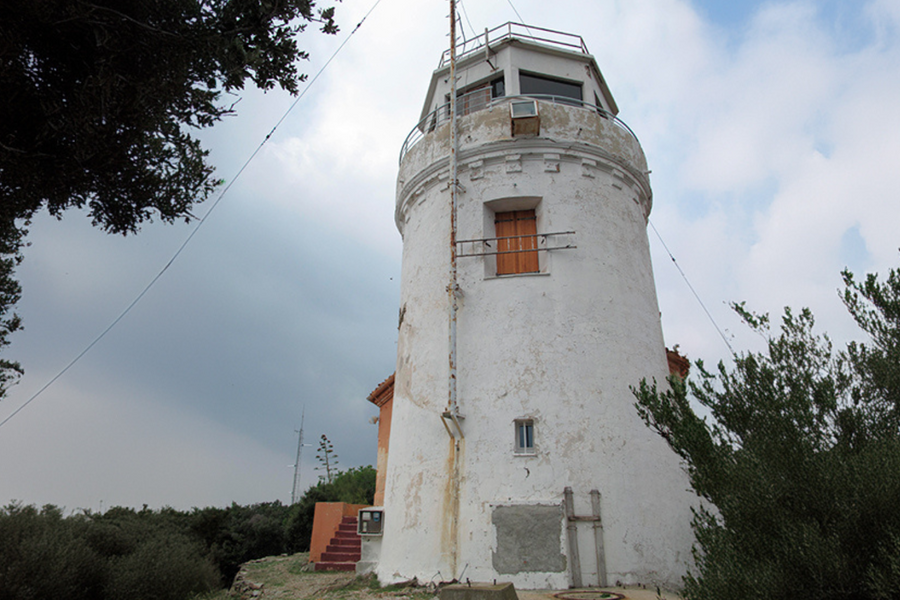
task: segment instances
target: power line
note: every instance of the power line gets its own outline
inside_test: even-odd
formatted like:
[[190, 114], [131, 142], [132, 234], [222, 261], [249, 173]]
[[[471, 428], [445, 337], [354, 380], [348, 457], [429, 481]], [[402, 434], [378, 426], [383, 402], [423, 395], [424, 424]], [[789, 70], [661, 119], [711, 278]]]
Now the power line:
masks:
[[82, 358], [86, 354], [110, 331], [123, 319], [155, 284], [180, 255], [224, 197], [275, 132], [351, 38], [382, 0], [377, 0], [374, 4], [307, 85], [243, 164], [232, 179], [223, 189], [216, 199], [166, 264], [129, 305], [123, 310], [121, 314], [57, 374], [34, 394], [0, 423], [1, 428], [53, 384]]
[[511, 0], [507, 0], [507, 1], [513, 10], [520, 22], [526, 29], [532, 37], [535, 37], [533, 33], [528, 26], [516, 8]]
[[665, 243], [659, 232], [648, 218], [648, 222], [675, 266], [694, 296], [722, 339], [732, 355], [736, 355], [729, 341], [712, 316], [688, 279], [686, 275]]
[[[467, 22], [473, 38], [478, 36], [468, 16], [464, 3], [460, 0], [458, 3], [461, 9], [462, 14], [465, 18], [466, 22]], [[460, 27], [462, 31], [462, 23], [460, 20]]]

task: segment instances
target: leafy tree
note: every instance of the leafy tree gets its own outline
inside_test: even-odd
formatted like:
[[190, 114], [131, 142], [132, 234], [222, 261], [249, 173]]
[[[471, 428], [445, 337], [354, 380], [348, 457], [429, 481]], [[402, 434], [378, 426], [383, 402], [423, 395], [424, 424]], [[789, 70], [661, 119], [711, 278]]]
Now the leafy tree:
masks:
[[[813, 334], [814, 318], [807, 309], [796, 314], [786, 309], [778, 334], [770, 331], [768, 317], [754, 315], [739, 305], [735, 307], [747, 324], [767, 337], [766, 352], [735, 355], [733, 369], [721, 363], [713, 373], [698, 360], [699, 379], [686, 382], [673, 378], [665, 391], [644, 381], [636, 391], [638, 413], [664, 438], [685, 463], [693, 489], [703, 500], [694, 517], [696, 571], [686, 577], [684, 595], [690, 600], [736, 598], [786, 599], [800, 597], [870, 599], [900, 598], [900, 438], [900, 271], [891, 270], [885, 283], [870, 275], [860, 284], [846, 271], [843, 301], [869, 340], [851, 343], [844, 352], [835, 352], [828, 337]], [[709, 419], [697, 416], [688, 396], [709, 411]]]
[[[249, 81], [265, 91], [277, 85], [294, 94], [305, 77], [297, 72], [297, 60], [306, 57], [294, 37], [313, 21], [326, 33], [335, 33], [334, 8], [316, 9], [314, 0], [175, 0], [5, 0], [0, 3], [0, 127], [0, 348], [8, 344], [7, 336], [21, 326], [12, 311], [21, 291], [14, 277], [29, 220], [42, 208], [59, 217], [68, 207], [86, 208], [95, 225], [111, 233], [134, 234], [142, 223], [155, 217], [163, 221], [190, 220], [192, 205], [205, 199], [218, 184], [203, 148], [190, 130], [208, 127], [233, 111], [234, 94]], [[0, 394], [22, 370], [16, 363], [0, 360]]]

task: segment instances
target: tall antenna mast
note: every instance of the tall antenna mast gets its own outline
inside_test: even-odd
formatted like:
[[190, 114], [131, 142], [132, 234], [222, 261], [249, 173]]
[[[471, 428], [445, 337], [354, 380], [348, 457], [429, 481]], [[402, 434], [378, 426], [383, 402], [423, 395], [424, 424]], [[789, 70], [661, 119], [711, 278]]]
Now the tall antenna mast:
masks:
[[456, 361], [457, 357], [457, 312], [458, 308], [457, 287], [457, 250], [456, 246], [458, 197], [458, 175], [457, 94], [456, 61], [456, 21], [455, 0], [450, 0], [450, 145], [449, 167], [450, 175], [451, 217], [450, 246], [450, 279], [448, 287], [449, 301], [449, 364], [448, 399], [448, 410], [458, 428], [457, 375]]
[[459, 186], [458, 181], [458, 135], [456, 53], [456, 17], [455, 0], [450, 0], [450, 152], [449, 160], [451, 208], [450, 253], [450, 273], [448, 289], [449, 303], [449, 355], [448, 406], [442, 417], [449, 433], [448, 420], [453, 423], [452, 466], [450, 476], [449, 536], [450, 547], [449, 556], [451, 574], [455, 577], [458, 565], [458, 536], [461, 455], [460, 440], [463, 436], [457, 394], [457, 321], [458, 299], [457, 264], [457, 219]]
[[303, 444], [303, 426], [305, 418], [305, 404], [304, 406], [301, 418], [301, 425], [299, 430], [295, 430], [298, 434], [298, 442], [296, 456], [296, 460], [294, 466], [294, 472], [291, 499], [291, 505], [295, 504], [299, 499], [299, 493], [298, 486], [300, 482], [300, 474], [301, 456]]

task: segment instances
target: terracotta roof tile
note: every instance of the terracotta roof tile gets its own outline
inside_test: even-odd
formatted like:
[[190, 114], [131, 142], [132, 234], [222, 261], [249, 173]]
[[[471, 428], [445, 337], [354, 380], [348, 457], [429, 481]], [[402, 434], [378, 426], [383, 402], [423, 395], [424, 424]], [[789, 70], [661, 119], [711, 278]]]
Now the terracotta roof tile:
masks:
[[393, 397], [393, 391], [395, 374], [392, 374], [380, 384], [370, 394], [367, 398], [367, 400], [380, 407]]

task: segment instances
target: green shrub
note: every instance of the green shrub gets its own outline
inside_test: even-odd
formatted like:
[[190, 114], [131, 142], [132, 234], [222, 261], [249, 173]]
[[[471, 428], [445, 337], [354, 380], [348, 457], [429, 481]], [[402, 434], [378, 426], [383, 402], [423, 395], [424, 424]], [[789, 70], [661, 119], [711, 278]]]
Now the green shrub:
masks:
[[112, 507], [103, 514], [81, 513], [64, 518], [61, 510], [52, 506], [41, 508], [12, 504], [0, 510], [0, 600], [104, 600], [108, 599], [184, 600], [230, 583], [242, 563], [267, 556], [308, 549], [315, 501], [372, 502], [375, 472], [370, 466], [337, 474], [332, 483], [311, 487], [300, 504], [289, 507], [277, 502], [222, 508], [210, 507], [187, 512], [166, 508], [158, 510]]
[[63, 519], [59, 510], [49, 505], [39, 512], [33, 506], [24, 507], [14, 504], [0, 510], [0, 600], [26, 600], [48, 598], [64, 600], [93, 600], [100, 598], [106, 573], [105, 560], [90, 548], [85, 538], [87, 523], [76, 519]]

